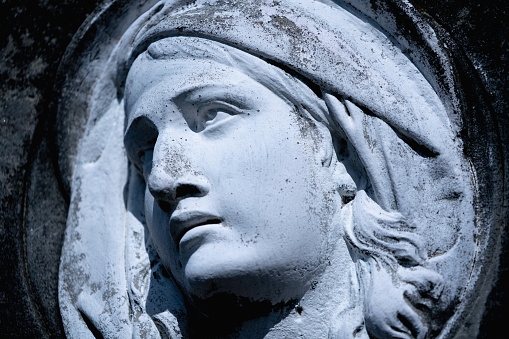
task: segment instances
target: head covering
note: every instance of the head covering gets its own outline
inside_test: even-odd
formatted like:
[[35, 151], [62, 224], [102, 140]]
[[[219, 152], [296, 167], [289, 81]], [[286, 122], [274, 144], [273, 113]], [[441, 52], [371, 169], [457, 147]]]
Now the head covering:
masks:
[[260, 1], [195, 1], [189, 2], [161, 1], [154, 11], [138, 19], [125, 35], [121, 43], [118, 55], [118, 87], [122, 92], [122, 83], [130, 66], [139, 53], [143, 52], [151, 42], [170, 36], [196, 36], [218, 41], [250, 53], [291, 70], [327, 91], [340, 96], [368, 110], [409, 138], [414, 140], [434, 154], [446, 153], [448, 146], [436, 141], [446, 136], [452, 140], [451, 126], [443, 104], [427, 81], [397, 45], [369, 22], [365, 21], [344, 8], [315, 1], [308, 2], [293, 0], [274, 1], [264, 0]]
[[[442, 102], [430, 84], [397, 43], [377, 28], [371, 21], [347, 7], [314, 1], [287, 0], [227, 1], [161, 1], [132, 25], [121, 40], [117, 55], [116, 85], [121, 98], [126, 76], [132, 61], [154, 41], [173, 36], [191, 36], [212, 40], [256, 56], [318, 87], [326, 103], [331, 104], [331, 96], [337, 98], [344, 104], [346, 111], [358, 109], [364, 112], [362, 128], [348, 131], [348, 124], [335, 114], [331, 115], [357, 150], [374, 188], [376, 201], [387, 210], [398, 210], [419, 219], [423, 229], [448, 224], [435, 213], [437, 208], [448, 215], [458, 208], [456, 200], [448, 197], [470, 196], [469, 183], [461, 182], [461, 172], [468, 170], [462, 158], [460, 141], [456, 137], [459, 127], [454, 125], [449, 118], [451, 104]], [[365, 135], [376, 141], [366, 144]], [[439, 203], [447, 198], [450, 203]], [[432, 182], [423, 178], [434, 177]]]

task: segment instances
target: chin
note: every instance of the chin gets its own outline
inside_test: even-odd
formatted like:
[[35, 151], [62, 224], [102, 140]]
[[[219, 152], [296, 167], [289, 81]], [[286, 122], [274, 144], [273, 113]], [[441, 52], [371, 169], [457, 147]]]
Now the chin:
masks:
[[218, 309], [224, 310], [220, 314], [228, 313], [230, 317], [238, 314], [245, 318], [249, 318], [249, 314], [256, 314], [263, 311], [269, 312], [277, 308], [295, 304], [309, 288], [308, 279], [304, 274], [299, 274], [293, 269], [281, 269], [281, 267], [260, 267], [258, 257], [255, 261], [251, 255], [245, 258], [240, 254], [233, 256], [216, 258], [205, 252], [197, 251], [189, 259], [185, 265], [183, 275], [183, 289], [192, 305], [204, 315], [217, 314]]

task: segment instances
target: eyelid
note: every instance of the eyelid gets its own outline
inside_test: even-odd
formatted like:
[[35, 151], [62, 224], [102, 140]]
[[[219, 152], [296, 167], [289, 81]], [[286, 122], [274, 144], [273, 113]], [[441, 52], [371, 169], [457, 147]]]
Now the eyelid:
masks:
[[[220, 100], [213, 101], [209, 101], [199, 106], [196, 113], [197, 125], [197, 132], [206, 131], [210, 132], [216, 129], [229, 121], [236, 116], [247, 113], [242, 109], [238, 107], [239, 106]], [[212, 116], [210, 115], [212, 112]]]
[[218, 100], [214, 100], [216, 101], [208, 102], [199, 106], [197, 111], [199, 116], [200, 115], [207, 112], [211, 110], [215, 110], [224, 109], [232, 113], [237, 114], [241, 114], [245, 113], [245, 110], [237, 106], [224, 101]]

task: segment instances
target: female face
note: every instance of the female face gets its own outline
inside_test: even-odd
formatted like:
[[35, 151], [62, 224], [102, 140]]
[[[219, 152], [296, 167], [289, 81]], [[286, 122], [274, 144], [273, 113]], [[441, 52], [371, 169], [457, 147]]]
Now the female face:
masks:
[[150, 235], [164, 265], [191, 299], [206, 299], [217, 294], [230, 294], [256, 301], [267, 300], [274, 302], [287, 301], [301, 296], [321, 271], [331, 250], [340, 237], [339, 232], [332, 232], [334, 217], [341, 204], [331, 172], [337, 163], [328, 129], [301, 116], [294, 107], [262, 85], [238, 70], [210, 60], [152, 60], [142, 54], [134, 63], [129, 73], [126, 86], [126, 109], [128, 120], [125, 142], [131, 160], [142, 170], [146, 185], [145, 198], [145, 216]]

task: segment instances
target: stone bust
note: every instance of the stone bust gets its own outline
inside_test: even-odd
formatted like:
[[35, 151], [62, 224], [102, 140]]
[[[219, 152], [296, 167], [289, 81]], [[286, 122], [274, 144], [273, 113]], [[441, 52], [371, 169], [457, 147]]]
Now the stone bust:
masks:
[[475, 185], [473, 171], [462, 153], [456, 97], [444, 95], [398, 43], [371, 20], [345, 3], [330, 1], [163, 1], [148, 4], [135, 19], [119, 27], [119, 38], [104, 61], [86, 66], [97, 79], [86, 96], [88, 116], [73, 164], [71, 203], [60, 269], [59, 300], [66, 334], [70, 337], [242, 337], [424, 338], [450, 335], [476, 254], [474, 213]]

